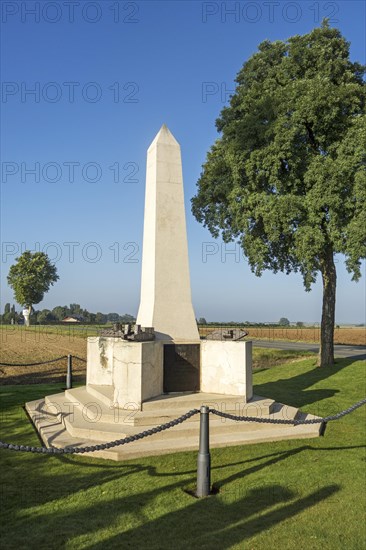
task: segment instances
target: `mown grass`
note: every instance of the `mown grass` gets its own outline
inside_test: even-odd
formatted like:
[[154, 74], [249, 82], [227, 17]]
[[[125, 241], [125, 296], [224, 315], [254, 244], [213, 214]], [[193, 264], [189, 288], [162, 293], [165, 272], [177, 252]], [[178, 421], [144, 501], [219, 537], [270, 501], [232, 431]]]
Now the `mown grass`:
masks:
[[258, 373], [258, 369], [263, 370], [277, 366], [281, 366], [290, 362], [295, 362], [308, 357], [315, 357], [313, 352], [304, 350], [284, 350], [265, 348], [261, 348], [253, 347], [252, 354], [252, 363], [253, 367]]
[[[184, 549], [188, 548], [211, 549], [345, 549], [356, 550], [365, 548], [365, 466], [366, 406], [338, 421], [330, 423], [323, 438], [277, 442], [212, 450], [212, 480], [219, 491], [217, 495], [201, 500], [189, 496], [184, 489], [194, 487], [197, 455], [193, 452], [141, 459], [120, 463], [75, 456], [56, 457], [0, 451], [2, 519], [1, 524], [1, 540], [3, 548], [78, 549]], [[339, 360], [333, 368], [316, 368], [314, 358], [263, 370], [254, 374], [255, 392], [323, 416], [341, 410], [364, 397], [366, 384], [365, 361]], [[1, 440], [37, 445], [37, 438], [22, 408], [24, 402], [60, 390], [56, 385], [41, 386], [22, 386], [1, 388]]]

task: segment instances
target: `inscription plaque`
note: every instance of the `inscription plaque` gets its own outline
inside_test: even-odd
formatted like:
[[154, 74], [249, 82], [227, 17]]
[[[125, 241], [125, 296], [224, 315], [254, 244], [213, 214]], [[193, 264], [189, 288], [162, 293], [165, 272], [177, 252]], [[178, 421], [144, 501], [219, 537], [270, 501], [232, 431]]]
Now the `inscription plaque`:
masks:
[[200, 390], [200, 344], [164, 344], [164, 372], [163, 391], [166, 393], [173, 392], [196, 391]]

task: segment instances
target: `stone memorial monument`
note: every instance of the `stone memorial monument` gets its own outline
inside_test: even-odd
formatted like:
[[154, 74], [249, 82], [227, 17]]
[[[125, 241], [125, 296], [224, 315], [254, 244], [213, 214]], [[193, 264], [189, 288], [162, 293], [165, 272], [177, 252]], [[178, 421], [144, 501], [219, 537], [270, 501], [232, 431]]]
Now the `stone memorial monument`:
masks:
[[166, 126], [163, 125], [148, 149], [147, 158], [142, 267], [141, 290], [141, 298], [136, 322], [142, 326], [154, 327], [156, 339], [186, 342], [200, 342], [191, 296], [183, 184], [182, 166], [180, 146]]
[[[200, 341], [191, 295], [181, 156], [180, 146], [167, 127], [163, 125], [148, 149], [147, 158], [141, 289], [140, 303], [135, 327], [117, 324], [96, 337], [87, 338], [87, 387], [73, 389], [26, 404], [27, 410], [45, 443], [53, 446], [78, 445], [109, 441], [139, 432], [145, 426], [150, 426], [165, 422], [190, 409], [206, 404], [242, 415], [293, 417], [300, 414], [296, 409], [253, 395], [252, 372], [252, 343], [244, 339], [246, 333], [237, 329]], [[319, 426], [277, 426], [262, 424], [249, 424], [244, 428], [233, 421], [222, 422], [220, 418], [211, 421], [211, 445], [217, 446], [296, 437], [313, 437], [319, 434]], [[98, 452], [93, 455], [120, 460], [148, 454], [158, 454], [197, 447], [198, 417], [192, 421], [167, 432], [127, 446]]]
[[201, 344], [192, 303], [184, 199], [181, 153], [179, 144], [164, 124], [147, 150], [147, 160], [144, 221], [141, 288], [141, 295], [136, 324], [142, 335], [151, 330], [155, 337], [153, 341], [132, 342], [112, 334], [88, 339], [87, 385], [113, 386], [115, 406], [122, 407], [132, 402], [140, 406], [146, 399], [173, 392], [199, 392], [238, 395], [247, 402], [252, 396], [251, 341], [230, 342], [206, 341]]

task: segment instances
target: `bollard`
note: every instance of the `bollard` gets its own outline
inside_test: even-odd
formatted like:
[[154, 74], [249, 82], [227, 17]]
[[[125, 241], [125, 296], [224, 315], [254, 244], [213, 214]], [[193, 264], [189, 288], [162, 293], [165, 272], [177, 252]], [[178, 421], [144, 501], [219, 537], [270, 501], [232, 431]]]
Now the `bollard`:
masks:
[[320, 436], [324, 436], [325, 434], [325, 433], [327, 426], [327, 422], [323, 421], [324, 422], [321, 422], [319, 433]]
[[210, 493], [210, 463], [209, 440], [209, 408], [206, 406], [201, 406], [200, 413], [200, 425], [199, 448], [197, 463], [197, 484], [196, 497], [207, 497]]
[[67, 365], [66, 386], [66, 389], [72, 389], [72, 355], [70, 354], [66, 357], [68, 358]]

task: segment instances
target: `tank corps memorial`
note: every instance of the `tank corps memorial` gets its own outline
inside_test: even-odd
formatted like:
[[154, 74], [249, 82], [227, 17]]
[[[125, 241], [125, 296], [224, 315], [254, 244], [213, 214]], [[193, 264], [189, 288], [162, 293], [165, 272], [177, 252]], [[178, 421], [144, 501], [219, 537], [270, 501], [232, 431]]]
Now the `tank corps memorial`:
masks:
[[[141, 289], [140, 304], [135, 327], [117, 325], [97, 337], [89, 337], [87, 351], [87, 385], [26, 403], [26, 409], [46, 446], [59, 448], [96, 445], [137, 434], [146, 429], [173, 420], [191, 409], [206, 405], [226, 413], [263, 418], [304, 420], [317, 418], [269, 398], [253, 395], [252, 374], [252, 342], [245, 340], [243, 331], [237, 331], [200, 340], [192, 304], [189, 268], [181, 155], [179, 143], [164, 124], [147, 150], [146, 180]], [[216, 447], [297, 438], [318, 437], [321, 424], [300, 425], [239, 422], [214, 416], [210, 423], [210, 445]], [[197, 449], [199, 433], [199, 415], [193, 415], [187, 422], [128, 445], [93, 452], [92, 456], [117, 460]]]

